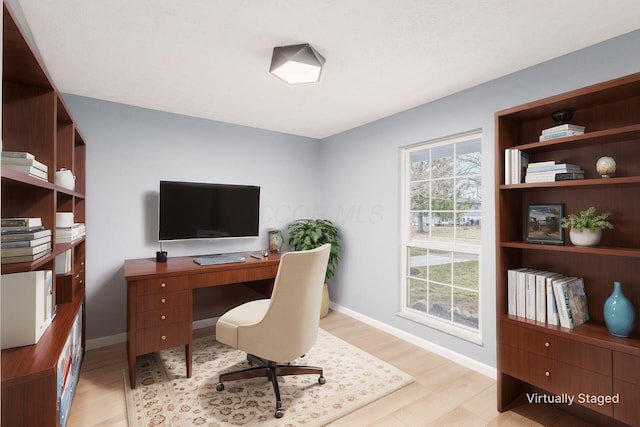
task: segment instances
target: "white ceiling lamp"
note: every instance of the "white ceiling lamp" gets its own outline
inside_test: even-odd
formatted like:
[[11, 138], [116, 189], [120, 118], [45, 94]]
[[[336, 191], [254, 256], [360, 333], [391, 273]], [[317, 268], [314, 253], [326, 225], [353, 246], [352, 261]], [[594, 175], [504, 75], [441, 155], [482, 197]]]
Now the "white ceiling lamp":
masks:
[[287, 83], [289, 84], [312, 83], [318, 82], [320, 77], [325, 58], [321, 55], [312, 47], [308, 43], [288, 46], [275, 47], [273, 51], [270, 72]]

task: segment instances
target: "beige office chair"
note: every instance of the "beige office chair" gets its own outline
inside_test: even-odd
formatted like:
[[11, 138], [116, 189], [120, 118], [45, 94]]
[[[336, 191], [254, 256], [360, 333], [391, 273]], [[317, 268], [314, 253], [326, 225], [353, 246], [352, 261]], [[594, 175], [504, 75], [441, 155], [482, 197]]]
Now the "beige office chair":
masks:
[[305, 354], [315, 343], [319, 326], [320, 311], [323, 287], [331, 245], [327, 244], [312, 250], [286, 253], [282, 254], [271, 298], [248, 302], [232, 309], [219, 318], [216, 327], [216, 337], [218, 341], [246, 352], [248, 360], [256, 366], [239, 371], [221, 374], [217, 386], [218, 392], [224, 390], [224, 381], [263, 377], [268, 378], [272, 383], [276, 399], [275, 418], [281, 418], [283, 414], [277, 376], [307, 374], [319, 374], [319, 384], [325, 384], [322, 368], [318, 367], [289, 365], [289, 363]]

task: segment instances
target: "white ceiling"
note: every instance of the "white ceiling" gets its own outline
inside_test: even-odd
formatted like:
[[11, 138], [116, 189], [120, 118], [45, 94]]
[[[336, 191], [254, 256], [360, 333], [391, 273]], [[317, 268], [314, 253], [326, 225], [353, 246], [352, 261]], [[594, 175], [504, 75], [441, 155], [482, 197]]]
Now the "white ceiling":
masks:
[[[51, 77], [61, 92], [320, 139], [445, 96], [599, 42], [640, 28], [640, 6], [638, 0], [548, 0], [137, 0], [18, 0]], [[268, 72], [273, 47], [308, 42], [327, 59], [320, 83], [289, 86]]]

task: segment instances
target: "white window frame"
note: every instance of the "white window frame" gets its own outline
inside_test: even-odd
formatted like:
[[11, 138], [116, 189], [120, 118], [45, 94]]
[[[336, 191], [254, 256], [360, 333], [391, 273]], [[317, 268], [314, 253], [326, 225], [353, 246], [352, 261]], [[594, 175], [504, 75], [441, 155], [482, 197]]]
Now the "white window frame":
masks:
[[[482, 266], [481, 241], [475, 243], [451, 240], [411, 240], [411, 225], [410, 220], [411, 196], [410, 192], [411, 180], [410, 156], [412, 152], [449, 145], [474, 139], [482, 139], [482, 130], [478, 129], [470, 132], [428, 141], [402, 148], [402, 158], [401, 237], [401, 308], [398, 315], [413, 321], [482, 346], [482, 294]], [[474, 254], [478, 256], [478, 328], [476, 329], [449, 321], [412, 308], [408, 306], [409, 290], [409, 258], [409, 248], [418, 248]], [[455, 290], [455, 283], [450, 285]]]

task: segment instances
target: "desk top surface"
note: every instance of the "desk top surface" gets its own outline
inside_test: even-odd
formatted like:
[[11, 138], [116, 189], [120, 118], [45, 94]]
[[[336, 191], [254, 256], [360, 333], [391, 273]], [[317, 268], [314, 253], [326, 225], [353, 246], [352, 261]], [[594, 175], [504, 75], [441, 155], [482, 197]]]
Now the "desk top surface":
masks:
[[192, 274], [204, 273], [214, 271], [222, 271], [244, 269], [278, 265], [280, 258], [280, 253], [272, 253], [267, 257], [257, 259], [250, 256], [253, 252], [248, 252], [244, 253], [234, 253], [229, 255], [242, 255], [246, 257], [246, 261], [235, 263], [208, 265], [199, 265], [194, 262], [194, 258], [203, 255], [174, 257], [169, 257], [165, 263], [156, 262], [155, 258], [133, 259], [125, 260], [124, 265], [124, 275], [126, 280], [132, 280], [165, 276], [175, 274], [183, 274], [187, 273]]

